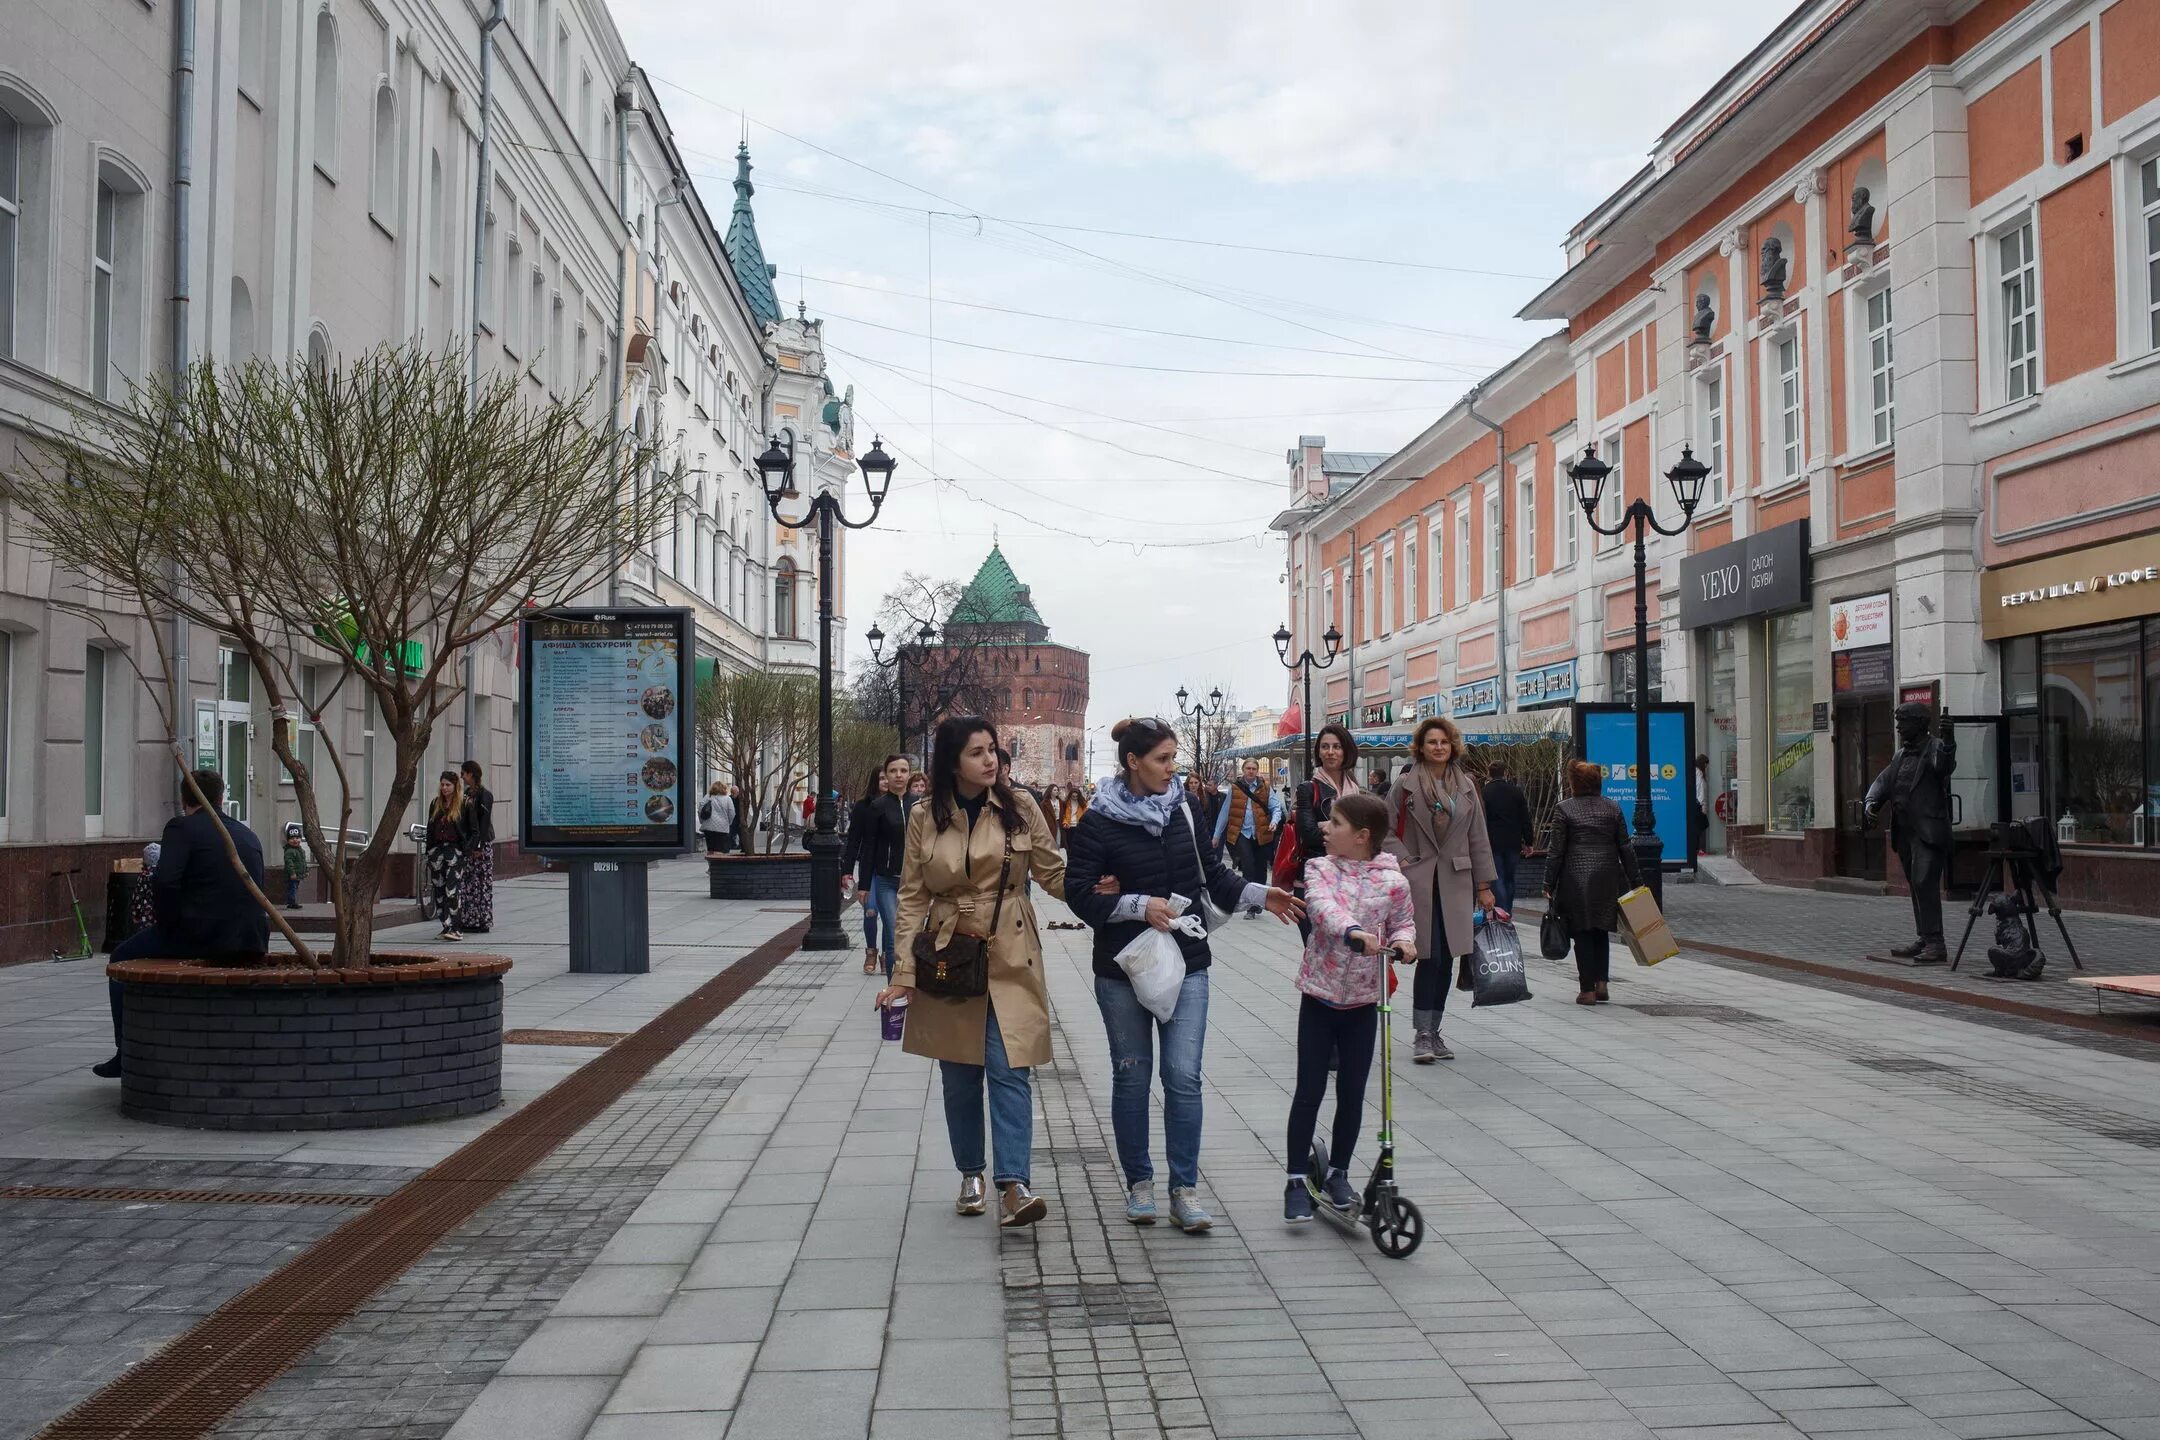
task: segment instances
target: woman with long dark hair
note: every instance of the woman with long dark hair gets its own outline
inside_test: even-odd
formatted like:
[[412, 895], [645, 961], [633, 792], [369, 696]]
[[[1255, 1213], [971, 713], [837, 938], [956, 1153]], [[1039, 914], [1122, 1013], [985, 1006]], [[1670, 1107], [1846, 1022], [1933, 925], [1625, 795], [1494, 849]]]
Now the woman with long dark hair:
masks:
[[483, 772], [479, 763], [468, 759], [461, 767], [465, 805], [472, 813], [472, 832], [460, 894], [460, 921], [457, 927], [461, 933], [486, 933], [492, 929], [494, 876], [493, 849], [496, 838], [492, 815], [496, 797], [482, 782]]
[[898, 897], [906, 839], [906, 816], [902, 798], [912, 777], [912, 763], [906, 755], [890, 754], [873, 774], [866, 795], [851, 809], [849, 829], [842, 855], [843, 885], [852, 883], [861, 897], [866, 940], [863, 973], [891, 975], [896, 965]]
[[1479, 787], [1469, 770], [1461, 732], [1451, 719], [1429, 716], [1415, 728], [1412, 747], [1413, 762], [1392, 787], [1388, 797], [1391, 837], [1386, 848], [1397, 858], [1410, 884], [1417, 917], [1419, 959], [1415, 970], [1413, 1061], [1419, 1064], [1454, 1058], [1439, 1033], [1452, 970], [1458, 957], [1468, 957], [1473, 947], [1473, 886], [1476, 907], [1492, 910], [1496, 876]]
[[1049, 1010], [1037, 920], [1026, 877], [1057, 898], [1065, 897], [1065, 868], [1036, 802], [1000, 779], [997, 731], [985, 718], [953, 717], [940, 722], [933, 741], [929, 800], [909, 811], [899, 902], [899, 931], [909, 948], [923, 935], [940, 951], [961, 935], [988, 940], [988, 991], [970, 998], [931, 995], [916, 989], [916, 955], [905, 947], [879, 1003], [908, 1002], [903, 1050], [939, 1061], [950, 1146], [962, 1180], [956, 1211], [963, 1215], [983, 1214], [986, 1204], [983, 1114], [986, 1088], [1002, 1227], [1029, 1225], [1047, 1214], [1047, 1203], [1031, 1192], [1032, 1107], [1030, 1068], [1051, 1061]]
[[[1327, 854], [1321, 824], [1331, 815], [1335, 802], [1344, 794], [1361, 793], [1354, 771], [1358, 751], [1354, 738], [1344, 725], [1332, 722], [1325, 725], [1314, 739], [1309, 780], [1296, 788], [1293, 797], [1293, 819], [1302, 859], [1309, 861]], [[1310, 920], [1300, 920], [1301, 935], [1309, 942], [1312, 934]], [[1295, 888], [1302, 899], [1304, 888], [1301, 865], [1300, 878]]]
[[439, 775], [438, 793], [430, 805], [426, 827], [428, 882], [433, 911], [440, 924], [442, 941], [459, 941], [464, 937], [458, 928], [467, 855], [477, 832], [473, 807], [468, 805], [459, 772], [446, 770]]
[[[1119, 770], [1099, 783], [1092, 806], [1067, 839], [1066, 902], [1093, 931], [1092, 967], [1112, 1060], [1112, 1116], [1118, 1154], [1128, 1192], [1127, 1218], [1135, 1224], [1152, 1224], [1156, 1217], [1149, 1138], [1148, 1103], [1159, 1035], [1172, 1219], [1190, 1234], [1213, 1224], [1197, 1195], [1202, 1118], [1202, 1056], [1208, 1006], [1209, 941], [1172, 930], [1171, 895], [1209, 896], [1227, 912], [1262, 905], [1287, 923], [1302, 913], [1298, 900], [1287, 891], [1245, 882], [1201, 838], [1203, 824], [1176, 778], [1177, 736], [1167, 721], [1127, 718], [1112, 729]], [[1115, 956], [1148, 927], [1173, 933], [1184, 959], [1186, 975], [1172, 1018], [1162, 1022], [1141, 1004]], [[1117, 882], [1111, 895], [1098, 888], [1106, 877]]]
[[1609, 1001], [1610, 933], [1617, 926], [1618, 896], [1640, 884], [1639, 869], [1627, 824], [1617, 804], [1602, 795], [1602, 773], [1597, 765], [1576, 759], [1567, 766], [1570, 797], [1558, 806], [1547, 860], [1546, 885], [1549, 904], [1567, 923], [1579, 978], [1578, 1004], [1590, 1005]]

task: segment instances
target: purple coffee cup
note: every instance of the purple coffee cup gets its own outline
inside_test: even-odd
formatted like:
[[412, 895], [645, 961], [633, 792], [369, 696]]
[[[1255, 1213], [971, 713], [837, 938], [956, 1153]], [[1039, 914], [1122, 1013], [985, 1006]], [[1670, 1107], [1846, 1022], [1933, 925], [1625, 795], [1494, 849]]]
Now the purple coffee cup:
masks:
[[897, 1041], [903, 1038], [907, 1007], [907, 1002], [902, 1000], [893, 1004], [880, 1006], [881, 1028], [882, 1039], [886, 1041]]

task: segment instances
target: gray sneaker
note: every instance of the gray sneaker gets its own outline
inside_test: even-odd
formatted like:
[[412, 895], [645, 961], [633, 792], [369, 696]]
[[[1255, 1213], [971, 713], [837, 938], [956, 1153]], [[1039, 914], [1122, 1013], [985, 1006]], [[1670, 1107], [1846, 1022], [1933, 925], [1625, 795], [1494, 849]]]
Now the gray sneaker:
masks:
[[1135, 1225], [1153, 1225], [1158, 1217], [1151, 1179], [1133, 1183], [1129, 1188], [1125, 1213], [1128, 1220]]
[[1435, 1047], [1438, 1042], [1437, 1032], [1418, 1030], [1413, 1033], [1412, 1059], [1415, 1064], [1430, 1064], [1436, 1058]]
[[1430, 1051], [1432, 1059], [1443, 1061], [1455, 1059], [1455, 1054], [1448, 1046], [1437, 1030], [1430, 1034]]
[[1171, 1191], [1171, 1209], [1173, 1221], [1187, 1233], [1198, 1233], [1208, 1230], [1212, 1225], [1212, 1218], [1198, 1202], [1196, 1190], [1191, 1187], [1173, 1187]]

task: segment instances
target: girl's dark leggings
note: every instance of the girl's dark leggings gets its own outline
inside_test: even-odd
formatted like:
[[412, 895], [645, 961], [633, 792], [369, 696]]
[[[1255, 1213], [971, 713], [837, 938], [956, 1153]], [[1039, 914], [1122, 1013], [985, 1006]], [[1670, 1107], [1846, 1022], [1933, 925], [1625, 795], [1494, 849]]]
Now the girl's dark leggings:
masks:
[[1306, 994], [1301, 1001], [1298, 1024], [1296, 1084], [1289, 1114], [1286, 1152], [1289, 1172], [1303, 1173], [1310, 1158], [1310, 1147], [1327, 1082], [1330, 1059], [1337, 1060], [1336, 1105], [1329, 1152], [1331, 1165], [1347, 1168], [1361, 1128], [1363, 1099], [1377, 1039], [1378, 1005], [1371, 1004], [1339, 1009]]

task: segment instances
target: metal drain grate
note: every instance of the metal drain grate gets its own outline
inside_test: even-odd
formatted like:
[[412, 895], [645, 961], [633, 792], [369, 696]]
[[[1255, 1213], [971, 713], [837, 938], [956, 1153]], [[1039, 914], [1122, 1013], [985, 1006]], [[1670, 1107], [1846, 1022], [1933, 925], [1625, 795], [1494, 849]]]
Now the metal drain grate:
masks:
[[1852, 1062], [1864, 1068], [1887, 1074], [1963, 1074], [1958, 1067], [1916, 1057], [1892, 1056], [1851, 1056]]
[[574, 1030], [518, 1029], [503, 1032], [502, 1041], [507, 1044], [606, 1048], [628, 1037], [626, 1032], [607, 1032]]
[[0, 1186], [0, 1200], [43, 1200], [244, 1205], [371, 1206], [386, 1198], [382, 1195], [339, 1193], [307, 1193], [186, 1189], [144, 1189], [121, 1187], [13, 1185]]
[[1638, 1003], [1621, 1007], [1644, 1015], [1663, 1018], [1684, 1018], [1736, 1024], [1764, 1024], [1766, 1017], [1737, 1007], [1707, 1003], [1667, 1002], [1663, 1003]]
[[39, 1440], [200, 1440], [225, 1420], [240, 1403], [291, 1367], [384, 1287], [621, 1097], [653, 1068], [777, 968], [801, 941], [807, 921], [764, 943], [636, 1031], [629, 1042], [612, 1047], [428, 1171], [348, 1221], [167, 1344], [165, 1348], [54, 1421]]

